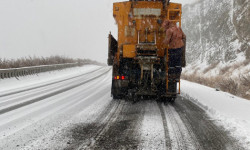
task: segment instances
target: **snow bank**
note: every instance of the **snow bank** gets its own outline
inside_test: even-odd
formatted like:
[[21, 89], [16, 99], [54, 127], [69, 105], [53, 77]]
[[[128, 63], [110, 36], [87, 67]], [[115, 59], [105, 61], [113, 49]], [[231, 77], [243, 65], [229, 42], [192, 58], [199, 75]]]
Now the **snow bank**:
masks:
[[183, 80], [182, 81], [181, 86], [183, 96], [188, 97], [201, 107], [213, 118], [220, 124], [224, 126], [227, 130], [229, 130], [232, 135], [233, 136], [238, 138], [240, 142], [246, 146], [244, 147], [250, 147], [250, 101], [245, 99], [243, 99], [221, 91], [216, 91], [216, 89], [211, 88], [198, 84]]

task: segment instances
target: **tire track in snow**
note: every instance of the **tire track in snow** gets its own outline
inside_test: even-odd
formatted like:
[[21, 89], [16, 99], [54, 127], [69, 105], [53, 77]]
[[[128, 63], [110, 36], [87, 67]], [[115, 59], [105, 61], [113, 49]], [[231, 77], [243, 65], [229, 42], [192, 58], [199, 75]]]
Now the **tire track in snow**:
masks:
[[192, 132], [196, 138], [197, 142], [199, 145], [199, 149], [221, 149], [236, 150], [234, 149], [241, 150], [245, 150], [238, 143], [237, 139], [234, 138], [230, 136], [229, 131], [227, 131], [221, 126], [217, 124], [216, 125], [216, 121], [212, 120], [204, 110], [192, 102], [188, 99], [184, 97], [179, 97], [173, 105], [185, 124]]
[[144, 118], [143, 119], [145, 112], [145, 103], [134, 103], [130, 101], [127, 101], [121, 100], [121, 102], [124, 102], [123, 106], [121, 110], [115, 120], [111, 122], [106, 131], [101, 134], [100, 133], [100, 138], [95, 141], [95, 145], [92, 147], [89, 148], [91, 149], [97, 149], [95, 150], [102, 149], [139, 149], [139, 144], [141, 140], [141, 135], [139, 131], [140, 128]]
[[5, 108], [19, 104], [35, 98], [39, 97], [47, 93], [49, 93], [53, 91], [55, 91], [55, 89], [60, 89], [64, 86], [74, 85], [74, 84], [79, 83], [80, 80], [86, 80], [86, 78], [89, 78], [89, 74], [87, 77], [87, 74], [83, 74], [81, 77], [73, 78], [69, 80], [65, 80], [62, 82], [58, 82], [57, 84], [53, 84], [49, 85], [36, 89], [23, 92], [11, 95], [11, 96], [0, 97], [0, 110]]
[[112, 69], [108, 69], [108, 70], [102, 73], [87, 80], [71, 86], [69, 86], [65, 88], [63, 88], [59, 90], [54, 91], [50, 93], [46, 93], [45, 95], [35, 98], [19, 104], [5, 108], [0, 110], [0, 115], [11, 111], [17, 109], [31, 104], [45, 99], [64, 92], [69, 90], [80, 86], [91, 81], [101, 77], [102, 76], [106, 74]]
[[100, 136], [108, 127], [108, 126], [113, 119], [114, 121], [115, 116], [118, 115], [119, 112], [122, 106], [123, 105], [119, 102], [121, 101], [116, 101], [112, 100], [107, 108], [101, 112], [101, 114], [97, 116], [93, 116], [94, 118], [95, 119], [92, 118], [90, 123], [82, 124], [77, 124], [71, 129], [70, 133], [72, 137], [71, 137], [73, 141], [72, 142], [68, 147], [64, 148], [64, 150], [73, 150], [73, 149], [77, 150], [84, 149], [88, 149], [92, 146], [93, 146], [96, 141]]
[[138, 132], [142, 122], [144, 114], [144, 107], [143, 103], [139, 103], [135, 104], [129, 101], [119, 100], [112, 100], [109, 105], [104, 112], [100, 112], [100, 114], [93, 117], [90, 122], [83, 122], [79, 124], [74, 125], [69, 136], [72, 140], [72, 144], [65, 148], [65, 150], [80, 149], [115, 149], [113, 148], [120, 149], [135, 149], [138, 147], [140, 139], [140, 133]]
[[171, 142], [169, 134], [167, 121], [166, 118], [164, 109], [161, 103], [159, 101], [158, 104], [160, 111], [162, 119], [163, 126], [165, 135], [165, 141], [166, 149], [172, 150], [171, 149]]
[[[36, 149], [62, 149], [67, 146], [67, 138], [63, 137], [60, 139], [56, 139], [61, 136], [65, 136], [63, 134], [69, 125], [76, 122], [81, 121], [92, 119], [94, 117], [89, 115], [92, 108], [94, 112], [101, 109], [106, 108], [104, 103], [108, 103], [112, 100], [109, 95], [110, 85], [106, 83], [109, 79], [111, 72], [110, 72], [104, 77], [100, 78], [76, 88], [58, 95], [39, 102], [11, 112], [7, 113], [0, 117], [4, 118], [8, 118], [9, 114], [12, 113], [13, 117], [10, 117], [14, 120], [8, 123], [6, 119], [5, 129], [3, 126], [0, 126], [1, 130], [0, 131], [7, 132], [2, 140], [0, 135], [0, 149], [15, 149], [16, 145], [20, 145], [19, 148], [22, 149], [24, 147], [31, 150]], [[4, 121], [0, 119], [1, 120], [0, 125]], [[14, 142], [8, 143], [11, 141], [16, 141]], [[5, 146], [5, 148], [1, 147], [1, 146]], [[25, 115], [26, 112], [29, 113]], [[91, 106], [96, 105], [98, 106]]]
[[102, 69], [101, 67], [99, 68], [89, 72], [85, 73], [72, 77], [57, 81], [46, 84], [42, 84], [42, 85], [35, 86], [21, 90], [14, 91], [12, 92], [8, 92], [0, 95], [0, 97], [10, 96], [11, 95], [20, 93], [36, 89], [44, 87], [55, 84], [69, 80], [77, 78], [82, 76], [85, 75], [96, 72], [97, 71]]
[[140, 136], [141, 136], [139, 145], [139, 149], [169, 149], [169, 146], [166, 146], [167, 138], [168, 132], [166, 128], [166, 123], [165, 125], [164, 119], [161, 114], [161, 111], [157, 104], [158, 103], [154, 100], [145, 100], [147, 101], [142, 101], [140, 102], [142, 106], [145, 110], [145, 112], [143, 116], [143, 120], [141, 124], [140, 131]]
[[108, 116], [107, 117], [105, 120], [106, 120], [106, 125], [99, 129], [99, 130], [96, 135], [92, 138], [91, 142], [89, 145], [82, 147], [81, 145], [78, 149], [77, 147], [77, 150], [88, 149], [93, 149], [93, 148], [95, 145], [96, 141], [98, 141], [102, 136], [110, 127], [113, 122], [115, 122], [115, 121], [118, 117], [121, 112], [122, 109], [124, 105], [124, 101], [120, 101], [119, 100], [118, 105], [112, 113]]
[[[171, 143], [171, 149], [178, 150], [176, 149], [187, 150], [196, 150], [200, 148], [201, 147], [196, 147], [197, 143], [196, 141], [197, 141], [194, 136], [191, 136], [193, 133], [187, 129], [186, 125], [184, 123], [175, 109], [171, 104], [167, 104], [166, 106], [163, 104], [161, 104], [162, 109], [163, 109], [166, 119], [168, 131], [169, 135]], [[165, 143], [168, 145], [168, 142]], [[168, 141], [169, 139], [165, 139]]]

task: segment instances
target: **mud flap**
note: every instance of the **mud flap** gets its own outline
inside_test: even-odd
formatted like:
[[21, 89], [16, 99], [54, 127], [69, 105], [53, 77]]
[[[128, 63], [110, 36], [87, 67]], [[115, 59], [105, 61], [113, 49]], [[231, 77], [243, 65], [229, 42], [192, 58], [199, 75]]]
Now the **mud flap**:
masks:
[[113, 96], [114, 100], [115, 99], [125, 98], [127, 94], [128, 84], [128, 80], [112, 80], [112, 88], [111, 92]]

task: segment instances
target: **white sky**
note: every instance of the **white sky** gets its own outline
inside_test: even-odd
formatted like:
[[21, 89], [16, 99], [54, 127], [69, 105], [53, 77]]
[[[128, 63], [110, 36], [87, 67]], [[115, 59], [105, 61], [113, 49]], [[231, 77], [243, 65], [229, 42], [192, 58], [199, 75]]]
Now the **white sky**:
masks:
[[[116, 35], [117, 29], [112, 14], [112, 2], [121, 1], [123, 0], [100, 0], [96, 1], [76, 0], [0, 0], [0, 58], [16, 58], [30, 56], [42, 56], [59, 55], [77, 58], [91, 58], [91, 59], [106, 63], [108, 42], [107, 39], [109, 31], [110, 31]], [[179, 2], [185, 4], [196, 0], [170, 0], [173, 2]]]

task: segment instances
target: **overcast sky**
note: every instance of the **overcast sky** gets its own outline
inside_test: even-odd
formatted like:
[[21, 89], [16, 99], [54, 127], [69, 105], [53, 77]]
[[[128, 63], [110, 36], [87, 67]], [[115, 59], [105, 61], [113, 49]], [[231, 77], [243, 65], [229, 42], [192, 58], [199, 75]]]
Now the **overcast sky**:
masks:
[[[109, 31], [117, 35], [117, 29], [112, 16], [112, 3], [123, 0], [100, 0], [96, 1], [76, 0], [0, 0], [0, 58], [15, 58], [31, 56], [42, 56], [59, 55], [77, 58], [89, 58], [106, 63], [107, 55], [107, 39]], [[185, 4], [196, 0], [170, 0], [173, 2], [179, 2]]]

